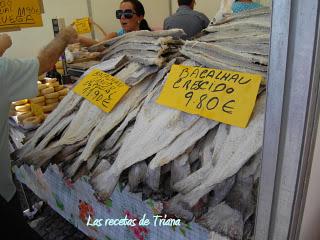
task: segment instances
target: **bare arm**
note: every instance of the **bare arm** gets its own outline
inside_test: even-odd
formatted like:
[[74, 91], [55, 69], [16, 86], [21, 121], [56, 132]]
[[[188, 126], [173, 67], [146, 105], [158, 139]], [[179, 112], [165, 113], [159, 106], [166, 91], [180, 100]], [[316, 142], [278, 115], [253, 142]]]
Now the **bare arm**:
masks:
[[12, 44], [12, 41], [10, 36], [6, 34], [0, 34], [0, 56], [2, 56], [8, 48], [10, 48]]
[[41, 50], [38, 56], [39, 62], [39, 75], [40, 75], [52, 69], [52, 68], [62, 54], [68, 44], [74, 43], [77, 37], [77, 34], [73, 27], [69, 26], [61, 31], [45, 48]]
[[79, 42], [82, 46], [89, 47], [93, 45], [98, 44], [100, 42], [111, 39], [115, 37], [117, 37], [117, 33], [116, 32], [112, 32], [110, 33], [105, 35], [104, 38], [98, 41], [93, 39], [81, 36], [79, 36], [78, 40], [77, 38], [77, 42]]

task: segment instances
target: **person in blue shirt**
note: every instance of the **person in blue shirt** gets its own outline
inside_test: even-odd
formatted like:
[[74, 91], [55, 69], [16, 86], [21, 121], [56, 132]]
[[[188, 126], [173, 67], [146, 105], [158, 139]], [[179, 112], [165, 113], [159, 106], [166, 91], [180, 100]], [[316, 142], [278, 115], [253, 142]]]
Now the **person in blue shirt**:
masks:
[[259, 3], [254, 2], [251, 0], [237, 0], [233, 3], [232, 8], [233, 13], [236, 13], [249, 10], [263, 7], [264, 6]]
[[[147, 30], [152, 31], [148, 24], [146, 20], [144, 19], [145, 11], [143, 4], [138, 0], [123, 0], [120, 4], [120, 9], [116, 10], [116, 17], [120, 22], [122, 28], [116, 32], [106, 33], [103, 30], [104, 37], [101, 41], [107, 40], [119, 36], [123, 35], [129, 32], [143, 30]], [[79, 40], [80, 44], [86, 46], [90, 46], [94, 44], [98, 43], [98, 41], [80, 36]], [[97, 24], [95, 23], [92, 21], [93, 24]]]

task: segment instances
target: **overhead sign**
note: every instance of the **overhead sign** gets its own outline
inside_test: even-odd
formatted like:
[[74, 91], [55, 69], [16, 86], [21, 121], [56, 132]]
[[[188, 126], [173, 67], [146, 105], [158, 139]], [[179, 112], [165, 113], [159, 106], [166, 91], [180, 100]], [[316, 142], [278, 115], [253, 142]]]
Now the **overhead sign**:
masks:
[[213, 69], [176, 65], [173, 65], [163, 89], [156, 103], [183, 111], [188, 113], [195, 114], [220, 122], [245, 128], [247, 125], [255, 104], [260, 84], [263, 77], [259, 75], [237, 72]]
[[85, 98], [93, 104], [101, 109], [106, 112], [110, 112], [121, 99], [129, 89], [129, 88], [125, 83], [109, 74], [97, 69], [95, 69], [87, 75], [74, 87], [73, 91], [79, 95]]
[[36, 27], [43, 26], [41, 13], [43, 13], [43, 9], [42, 0], [4, 0], [0, 2], [0, 30], [7, 29], [15, 29], [31, 27]]
[[90, 23], [89, 22], [89, 18], [87, 17], [79, 19], [77, 19], [75, 20], [74, 25], [76, 29], [76, 30], [79, 34], [90, 33], [91, 31]]

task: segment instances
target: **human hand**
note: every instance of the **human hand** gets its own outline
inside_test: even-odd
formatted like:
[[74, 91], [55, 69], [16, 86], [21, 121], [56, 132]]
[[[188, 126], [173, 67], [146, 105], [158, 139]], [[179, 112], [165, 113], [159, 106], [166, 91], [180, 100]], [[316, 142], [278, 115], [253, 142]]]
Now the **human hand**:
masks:
[[4, 33], [5, 34], [0, 34], [0, 48], [4, 51], [9, 48], [11, 47], [12, 43], [11, 37], [8, 34]]
[[75, 29], [72, 25], [71, 25], [67, 27], [60, 32], [60, 33], [62, 37], [67, 43], [67, 44], [71, 44], [77, 42], [78, 36], [78, 35]]

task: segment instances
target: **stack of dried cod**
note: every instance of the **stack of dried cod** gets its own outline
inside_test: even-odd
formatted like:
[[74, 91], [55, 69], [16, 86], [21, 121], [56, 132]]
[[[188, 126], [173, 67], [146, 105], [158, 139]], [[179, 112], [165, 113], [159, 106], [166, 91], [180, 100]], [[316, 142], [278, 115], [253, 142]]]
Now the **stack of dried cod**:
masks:
[[[50, 164], [59, 164], [66, 176], [75, 180], [84, 175], [90, 175], [92, 185], [100, 199], [104, 200], [110, 197], [116, 185], [120, 182], [126, 185], [130, 191], [140, 194], [143, 200], [150, 198], [163, 203], [163, 212], [189, 221], [193, 219], [213, 232], [214, 236], [223, 236], [227, 239], [248, 239], [253, 234], [255, 202], [255, 189], [258, 181], [263, 133], [265, 93], [260, 94], [248, 127], [244, 129], [227, 125], [159, 105], [154, 102], [161, 92], [165, 77], [175, 60], [175, 58], [161, 67], [147, 66], [131, 62], [114, 74], [132, 87], [111, 113], [105, 113], [81, 97], [71, 91], [37, 131], [32, 139], [16, 154], [20, 162], [44, 168]], [[264, 74], [266, 70], [261, 63], [247, 61], [250, 55], [262, 60], [261, 50], [239, 53], [249, 47], [254, 48], [259, 45], [251, 35], [241, 37], [243, 42], [236, 42], [238, 52], [229, 50], [235, 46], [230, 43], [227, 51], [222, 41], [206, 43], [202, 40], [213, 38], [216, 33], [210, 33], [195, 42], [187, 42], [181, 52], [192, 59], [183, 62], [184, 66], [197, 64], [193, 60], [207, 67], [225, 68]], [[107, 50], [112, 58], [118, 56], [118, 48], [113, 46], [121, 46], [121, 42], [131, 42], [144, 40], [147, 46], [147, 38], [153, 45], [157, 33], [139, 32], [134, 37], [128, 34], [128, 40], [125, 36], [109, 42], [111, 46]], [[229, 25], [234, 22], [239, 23], [244, 28], [251, 18], [258, 18], [254, 11], [249, 14], [240, 14], [231, 16], [227, 23], [209, 27], [207, 31], [219, 28], [232, 32], [236, 31]], [[159, 32], [161, 37], [172, 32]], [[104, 65], [112, 64], [112, 59], [105, 62]], [[263, 13], [264, 17], [269, 18], [269, 14]]]
[[162, 66], [168, 58], [168, 57], [172, 58], [179, 50], [179, 46], [183, 44], [183, 41], [178, 39], [185, 34], [182, 29], [171, 29], [173, 30], [152, 32], [144, 30], [145, 31], [131, 32], [126, 34], [103, 42], [89, 48], [89, 51], [102, 51], [101, 55], [103, 56], [102, 60], [104, 60], [120, 56], [125, 54], [127, 56], [133, 61], [146, 65], [153, 65]]

